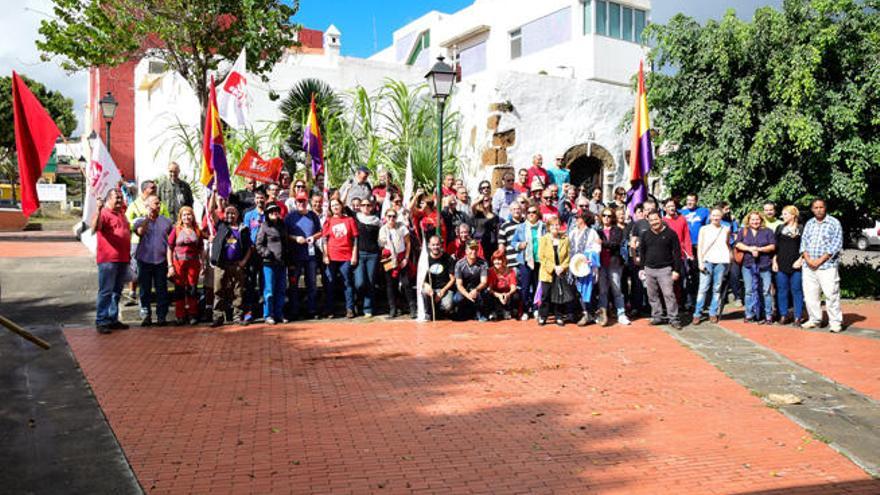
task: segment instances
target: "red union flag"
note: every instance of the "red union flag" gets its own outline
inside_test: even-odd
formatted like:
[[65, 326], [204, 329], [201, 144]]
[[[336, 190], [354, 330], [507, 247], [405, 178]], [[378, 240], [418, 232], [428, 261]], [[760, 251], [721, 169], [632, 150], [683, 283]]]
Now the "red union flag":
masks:
[[235, 172], [235, 174], [244, 177], [252, 178], [260, 182], [269, 183], [276, 182], [282, 168], [283, 162], [281, 158], [274, 158], [265, 160], [253, 149], [249, 148], [245, 154]]
[[217, 100], [219, 116], [231, 127], [238, 129], [244, 129], [248, 123], [248, 109], [249, 105], [248, 98], [246, 67], [246, 54], [243, 48], [241, 53], [217, 92]]

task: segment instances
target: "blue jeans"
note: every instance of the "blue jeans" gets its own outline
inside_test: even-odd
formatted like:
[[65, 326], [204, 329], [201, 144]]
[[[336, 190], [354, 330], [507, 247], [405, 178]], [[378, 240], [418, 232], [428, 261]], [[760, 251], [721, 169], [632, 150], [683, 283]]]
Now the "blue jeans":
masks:
[[539, 281], [538, 274], [539, 274], [540, 264], [536, 262], [533, 270], [525, 262], [519, 265], [518, 276], [518, 286], [521, 292], [523, 312], [530, 313], [535, 309], [534, 300]]
[[350, 261], [333, 261], [331, 260], [326, 270], [327, 285], [326, 289], [327, 293], [326, 310], [331, 315], [333, 311], [332, 303], [333, 303], [332, 291], [340, 279], [344, 285], [344, 294], [346, 309], [353, 311], [355, 306], [354, 295], [354, 289], [351, 265]]
[[98, 288], [96, 304], [96, 325], [109, 325], [118, 321], [118, 305], [129, 267], [129, 263], [112, 262], [98, 263]]
[[621, 281], [623, 266], [611, 267], [602, 266], [598, 271], [598, 283], [599, 287], [598, 306], [601, 309], [607, 309], [608, 305], [608, 297], [609, 289], [612, 294], [616, 310], [618, 315], [625, 313], [625, 305], [622, 291], [621, 290]]
[[151, 316], [151, 292], [155, 287], [156, 297], [156, 313], [158, 321], [165, 321], [166, 319], [170, 302], [167, 289], [168, 280], [167, 278], [168, 266], [166, 262], [156, 264], [148, 263], [139, 260], [137, 261], [138, 271], [138, 282], [140, 309], [140, 315], [142, 319]]
[[790, 274], [779, 271], [775, 275], [777, 290], [777, 301], [780, 318], [787, 316], [790, 301], [793, 308], [794, 319], [799, 319], [803, 316], [804, 304], [804, 298], [802, 286], [802, 270], [797, 270]]
[[771, 270], [767, 269], [759, 271], [757, 281], [753, 272], [756, 268], [743, 266], [742, 269], [742, 278], [745, 291], [745, 317], [751, 319], [759, 319], [763, 316], [769, 319], [772, 315], [772, 298], [770, 289], [771, 283]]
[[272, 317], [279, 322], [283, 319], [283, 308], [284, 304], [287, 279], [286, 270], [284, 266], [278, 265], [263, 265], [264, 290], [263, 291], [263, 314], [264, 318]]
[[373, 304], [374, 290], [377, 282], [376, 273], [379, 257], [378, 253], [359, 252], [358, 262], [354, 272], [354, 284], [359, 295], [363, 295], [364, 300], [363, 309], [364, 313], [372, 314], [373, 310]]
[[476, 313], [477, 317], [482, 315], [484, 307], [484, 291], [479, 291], [476, 300], [472, 302], [459, 292], [456, 289], [453, 295], [453, 306], [456, 312], [456, 319], [463, 320], [473, 319]]
[[701, 271], [699, 277], [699, 287], [697, 293], [694, 316], [699, 317], [702, 313], [705, 303], [707, 294], [711, 286], [712, 293], [709, 311], [709, 317], [718, 316], [720, 306], [722, 285], [730, 263], [717, 263], [705, 262], [705, 271]]
[[307, 310], [310, 315], [314, 315], [317, 313], [316, 300], [316, 280], [318, 268], [318, 262], [315, 258], [303, 261], [295, 261], [288, 271], [291, 285], [294, 290], [290, 303], [292, 312], [294, 315], [298, 314], [302, 296], [300, 292], [298, 281], [301, 276], [305, 277], [306, 298]]

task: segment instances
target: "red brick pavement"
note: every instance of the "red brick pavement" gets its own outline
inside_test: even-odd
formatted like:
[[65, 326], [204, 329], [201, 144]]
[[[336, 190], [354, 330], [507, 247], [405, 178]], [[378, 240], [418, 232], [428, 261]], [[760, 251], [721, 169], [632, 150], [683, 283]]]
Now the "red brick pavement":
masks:
[[87, 257], [91, 255], [87, 248], [81, 243], [77, 241], [45, 242], [15, 241], [0, 241], [0, 258], [29, 258], [52, 257]]
[[[880, 400], [880, 374], [877, 367], [880, 360], [880, 340], [848, 335], [844, 332], [840, 334], [809, 332], [789, 326], [769, 326], [743, 323], [742, 320], [721, 320], [722, 327], [732, 330], [757, 343], [770, 348], [796, 362], [875, 399]], [[856, 305], [850, 304], [844, 306], [845, 320], [854, 322], [856, 326], [880, 330], [880, 303], [861, 303]]]
[[280, 327], [136, 329], [101, 337], [92, 330], [69, 330], [65, 333], [141, 483], [149, 493], [535, 493], [718, 494], [805, 487], [803, 493], [878, 493], [880, 485], [851, 463], [656, 328], [638, 324], [628, 328], [538, 328], [533, 322], [504, 324], [395, 322], [370, 324], [322, 323]]

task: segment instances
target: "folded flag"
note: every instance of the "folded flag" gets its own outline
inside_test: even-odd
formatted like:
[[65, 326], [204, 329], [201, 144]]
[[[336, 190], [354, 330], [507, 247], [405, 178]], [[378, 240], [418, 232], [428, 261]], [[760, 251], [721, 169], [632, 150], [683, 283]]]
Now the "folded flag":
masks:
[[217, 108], [217, 100], [213, 75], [211, 80], [204, 127], [202, 166], [200, 180], [203, 185], [210, 187], [214, 185], [218, 194], [222, 197], [228, 198], [231, 190], [231, 181], [225, 151], [222, 127]]
[[630, 177], [631, 187], [627, 194], [628, 214], [633, 215], [636, 205], [645, 201], [648, 197], [646, 179], [653, 165], [653, 151], [650, 133], [649, 113], [647, 103], [646, 90], [644, 80], [643, 63], [640, 62], [638, 77], [638, 84], [633, 121], [633, 136], [630, 154]]

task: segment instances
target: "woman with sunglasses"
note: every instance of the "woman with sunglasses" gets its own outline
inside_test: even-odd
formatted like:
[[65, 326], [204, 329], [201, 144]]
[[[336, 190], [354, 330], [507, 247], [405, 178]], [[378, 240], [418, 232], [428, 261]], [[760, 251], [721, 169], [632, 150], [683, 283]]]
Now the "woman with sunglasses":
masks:
[[389, 318], [395, 318], [398, 313], [398, 296], [402, 293], [409, 309], [411, 318], [417, 318], [416, 300], [412, 289], [410, 255], [412, 247], [409, 230], [404, 223], [399, 220], [400, 216], [398, 212], [392, 208], [385, 213], [385, 224], [379, 229], [378, 242], [382, 249], [382, 259], [386, 290], [389, 306]]
[[296, 198], [301, 194], [308, 194], [307, 184], [301, 179], [297, 179], [289, 186], [289, 197], [285, 200], [284, 204], [288, 212], [292, 212], [296, 210]]
[[600, 267], [598, 275], [599, 288], [598, 311], [597, 323], [605, 327], [608, 323], [607, 311], [609, 292], [611, 293], [617, 314], [617, 322], [622, 325], [630, 325], [631, 321], [627, 318], [624, 299], [621, 287], [621, 280], [624, 263], [621, 253], [621, 249], [624, 243], [624, 234], [622, 229], [618, 226], [615, 211], [611, 208], [605, 207], [601, 212], [601, 225], [597, 232], [602, 242], [600, 257]]
[[376, 213], [376, 197], [363, 200], [360, 204], [360, 211], [356, 212], [355, 219], [358, 231], [358, 262], [354, 272], [355, 285], [359, 298], [363, 297], [363, 312], [365, 317], [369, 318], [373, 316], [374, 289], [377, 284], [377, 270], [380, 253], [378, 238], [381, 225], [381, 219]]
[[533, 300], [538, 287], [538, 273], [540, 269], [540, 261], [538, 255], [538, 247], [539, 241], [545, 233], [545, 226], [541, 220], [538, 207], [533, 204], [529, 204], [526, 210], [526, 220], [516, 228], [512, 241], [517, 251], [517, 259], [519, 266], [519, 282], [517, 286], [521, 288], [523, 312], [521, 317], [522, 321], [528, 320], [530, 314], [534, 311], [537, 318], [537, 306]]
[[492, 211], [492, 198], [488, 195], [483, 195], [472, 207], [472, 211], [471, 224], [473, 228], [473, 238], [479, 241], [482, 248], [482, 252], [489, 256], [497, 250], [498, 244], [498, 229], [500, 224], [499, 217]]

